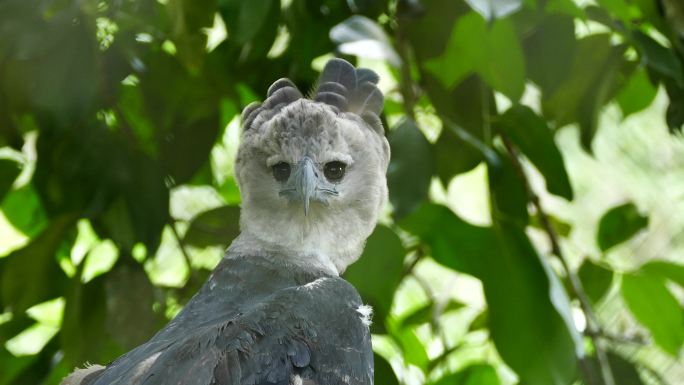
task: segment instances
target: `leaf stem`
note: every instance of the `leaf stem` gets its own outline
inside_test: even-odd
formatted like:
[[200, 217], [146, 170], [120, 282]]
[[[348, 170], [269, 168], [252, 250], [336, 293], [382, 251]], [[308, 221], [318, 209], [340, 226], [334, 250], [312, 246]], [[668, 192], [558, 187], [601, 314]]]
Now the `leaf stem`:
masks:
[[[518, 152], [510, 139], [505, 133], [501, 132], [501, 137], [513, 166], [522, 182], [528, 196], [528, 199], [536, 209], [541, 220], [543, 227], [549, 238], [551, 245], [552, 253], [558, 258], [566, 273], [575, 296], [578, 300], [582, 309], [587, 319], [587, 331], [585, 334], [592, 340], [601, 372], [602, 381], [604, 385], [616, 385], [615, 380], [606, 355], [599, 337], [605, 335], [602, 331], [598, 320], [580, 280], [570, 267], [568, 262], [561, 249], [558, 235], [552, 225], [548, 215], [543, 208], [537, 194], [533, 191], [519, 158]], [[590, 371], [584, 361], [582, 367], [589, 381], [594, 382]]]
[[175, 220], [171, 220], [167, 223], [171, 229], [175, 239], [178, 245], [187, 267], [190, 272], [192, 271], [191, 259], [188, 252], [187, 252], [185, 244], [180, 235], [177, 229], [175, 224]]

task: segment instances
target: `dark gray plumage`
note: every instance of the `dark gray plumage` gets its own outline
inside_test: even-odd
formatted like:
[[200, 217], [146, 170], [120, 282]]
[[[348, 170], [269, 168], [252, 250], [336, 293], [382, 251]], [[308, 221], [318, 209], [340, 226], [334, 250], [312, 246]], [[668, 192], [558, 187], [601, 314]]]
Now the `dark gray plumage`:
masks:
[[357, 311], [362, 302], [354, 288], [344, 280], [338, 277], [307, 272], [285, 264], [280, 265], [260, 257], [224, 258], [208, 281], [186, 306], [179, 315], [149, 341], [111, 363], [106, 369], [90, 374], [84, 385], [109, 385], [122, 384], [169, 385], [173, 384], [242, 385], [297, 384], [296, 376], [300, 377], [303, 384], [329, 385], [336, 384], [372, 384], [373, 365], [369, 331]]

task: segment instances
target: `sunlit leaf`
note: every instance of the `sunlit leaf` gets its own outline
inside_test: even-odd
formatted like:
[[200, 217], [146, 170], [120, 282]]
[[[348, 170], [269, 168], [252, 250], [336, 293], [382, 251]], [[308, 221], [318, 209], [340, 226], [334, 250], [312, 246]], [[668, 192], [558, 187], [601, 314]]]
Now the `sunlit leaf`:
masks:
[[656, 261], [651, 261], [641, 266], [640, 270], [645, 274], [662, 277], [671, 281], [679, 285], [684, 288], [684, 265], [678, 264], [671, 262], [660, 260], [654, 260]]
[[604, 251], [629, 239], [648, 226], [648, 217], [642, 216], [634, 204], [627, 203], [608, 210], [602, 217], [599, 223], [597, 235], [597, 242], [601, 250]]
[[665, 279], [642, 274], [624, 274], [622, 281], [622, 295], [629, 309], [636, 319], [650, 331], [656, 344], [673, 356], [677, 356], [684, 342], [684, 314], [678, 301], [665, 285]]
[[642, 69], [635, 72], [616, 97], [616, 99], [624, 117], [640, 111], [646, 108], [652, 103], [656, 96], [657, 92], [657, 88], [650, 81], [645, 70]]

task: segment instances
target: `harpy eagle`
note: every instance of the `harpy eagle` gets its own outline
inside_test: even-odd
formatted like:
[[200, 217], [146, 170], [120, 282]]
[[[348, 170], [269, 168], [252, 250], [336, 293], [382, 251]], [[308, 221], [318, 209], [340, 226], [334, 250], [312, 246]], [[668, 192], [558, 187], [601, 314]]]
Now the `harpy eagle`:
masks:
[[265, 102], [248, 105], [242, 113], [243, 131], [235, 168], [242, 200], [240, 223], [241, 232], [202, 288], [175, 318], [147, 342], [120, 357], [105, 367], [97, 365], [76, 371], [64, 380], [63, 385], [173, 385], [302, 385], [373, 384], [373, 363], [369, 327], [370, 308], [364, 306], [356, 290], [338, 275], [360, 256], [365, 241], [372, 231], [387, 197], [386, 171], [389, 159], [389, 148], [379, 116], [383, 106], [383, 96], [376, 86], [379, 77], [369, 69], [356, 68], [344, 60], [334, 58], [325, 66], [312, 99], [306, 99], [289, 79], [280, 79], [270, 87]]

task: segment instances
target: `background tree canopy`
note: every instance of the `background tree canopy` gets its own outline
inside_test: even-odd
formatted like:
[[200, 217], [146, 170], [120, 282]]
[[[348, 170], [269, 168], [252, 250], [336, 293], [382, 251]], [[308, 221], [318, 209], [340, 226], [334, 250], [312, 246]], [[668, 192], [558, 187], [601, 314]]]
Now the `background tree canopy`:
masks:
[[150, 337], [193, 296], [238, 230], [239, 194], [231, 171], [239, 133], [239, 111], [251, 101], [262, 98], [270, 82], [287, 75], [302, 89], [310, 89], [323, 63], [334, 54], [379, 71], [387, 98], [384, 120], [394, 156], [388, 172], [391, 207], [368, 242], [364, 256], [344, 274], [375, 309], [373, 326], [377, 384], [458, 384], [593, 385], [681, 384], [683, 379], [684, 299], [684, 139], [684, 4], [679, 0], [322, 0], [34, 0], [0, 0], [0, 384], [55, 384], [78, 364], [107, 362]]

